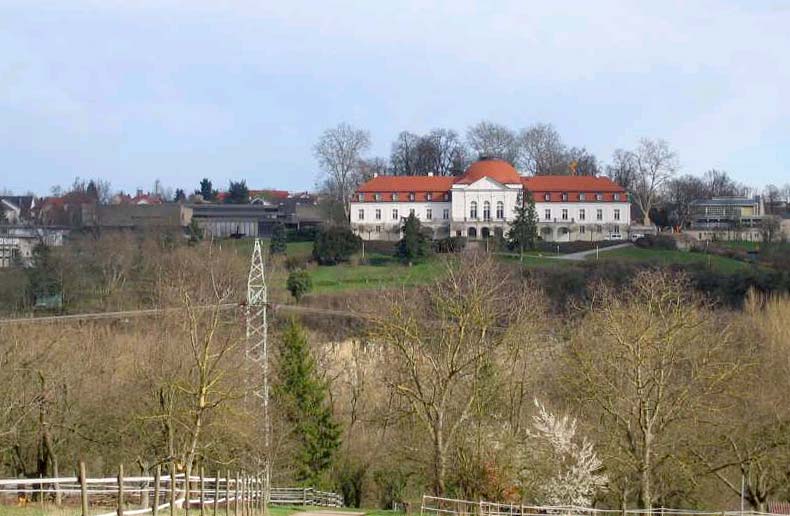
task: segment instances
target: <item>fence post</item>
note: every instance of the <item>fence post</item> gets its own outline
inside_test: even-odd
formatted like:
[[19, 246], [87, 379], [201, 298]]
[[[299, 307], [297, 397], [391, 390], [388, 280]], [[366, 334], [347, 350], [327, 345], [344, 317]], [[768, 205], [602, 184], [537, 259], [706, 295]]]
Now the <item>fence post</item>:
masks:
[[229, 516], [230, 492], [230, 471], [226, 469], [225, 488], [225, 516]]
[[154, 471], [154, 499], [152, 511], [153, 516], [158, 516], [160, 501], [160, 491], [161, 469], [161, 465], [157, 464]]
[[117, 516], [123, 516], [124, 495], [123, 482], [124, 481], [123, 466], [121, 463], [118, 470], [118, 493]]
[[305, 506], [307, 506], [307, 488], [303, 488], [303, 501], [302, 505]]
[[214, 495], [212, 511], [212, 516], [216, 516], [218, 507], [219, 489], [219, 483], [220, 473], [218, 470], [215, 472], [214, 487]]
[[81, 460], [79, 463], [79, 481], [80, 485], [81, 511], [81, 516], [88, 516], [88, 501], [86, 479], [86, 472], [85, 463]]
[[43, 515], [45, 510], [44, 505], [44, 490], [43, 475], [39, 474], [39, 497], [40, 507]]
[[204, 467], [201, 465], [199, 475], [199, 486], [200, 508], [200, 516], [204, 516], [204, 507], [205, 497], [204, 499], [205, 488]]
[[185, 512], [185, 516], [189, 516], [189, 506], [191, 486], [191, 465], [187, 465], [185, 469], [184, 496], [184, 502], [183, 507]]
[[59, 469], [57, 460], [53, 460], [53, 472], [55, 479], [54, 483], [55, 497], [55, 503], [57, 507], [61, 507], [62, 501], [62, 497], [61, 492], [59, 487], [59, 483], [57, 479], [59, 478]]
[[175, 463], [171, 460], [170, 467], [170, 483], [169, 487], [170, 491], [170, 516], [175, 516], [176, 489], [175, 484]]
[[246, 473], [242, 470], [240, 480], [240, 493], [241, 509], [241, 516], [247, 516], [247, 506], [246, 493], [247, 489], [246, 482]]
[[234, 488], [235, 486], [234, 509], [234, 516], [239, 516], [239, 474], [237, 470], [235, 478], [235, 483]]

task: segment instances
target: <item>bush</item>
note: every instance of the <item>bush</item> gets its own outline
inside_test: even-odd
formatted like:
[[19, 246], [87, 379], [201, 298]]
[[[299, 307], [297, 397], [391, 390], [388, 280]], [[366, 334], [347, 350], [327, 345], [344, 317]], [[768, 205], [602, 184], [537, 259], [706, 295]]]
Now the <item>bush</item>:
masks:
[[294, 229], [290, 229], [286, 231], [286, 237], [288, 242], [300, 242], [315, 241], [317, 235], [319, 231], [317, 227], [306, 227], [304, 228]]
[[463, 251], [465, 249], [467, 241], [465, 237], [457, 236], [450, 236], [433, 242], [433, 248], [436, 253], [455, 253]]
[[277, 254], [286, 253], [287, 247], [286, 229], [284, 224], [279, 223], [274, 226], [270, 243], [270, 254]]
[[659, 250], [677, 250], [677, 243], [675, 239], [671, 237], [663, 235], [647, 235], [647, 236], [640, 238], [635, 241], [635, 245], [638, 247]]
[[341, 227], [337, 226], [328, 228], [321, 231], [315, 239], [313, 251], [313, 257], [320, 265], [335, 265], [341, 262], [347, 261], [351, 256], [361, 248], [361, 238], [353, 233], [349, 228]]
[[298, 304], [303, 296], [312, 290], [312, 280], [306, 270], [301, 269], [299, 270], [295, 270], [290, 273], [287, 279], [286, 286], [289, 291]]
[[289, 256], [285, 258], [284, 265], [287, 271], [291, 272], [300, 269], [304, 269], [307, 267], [308, 261], [307, 257], [298, 255], [296, 256]]

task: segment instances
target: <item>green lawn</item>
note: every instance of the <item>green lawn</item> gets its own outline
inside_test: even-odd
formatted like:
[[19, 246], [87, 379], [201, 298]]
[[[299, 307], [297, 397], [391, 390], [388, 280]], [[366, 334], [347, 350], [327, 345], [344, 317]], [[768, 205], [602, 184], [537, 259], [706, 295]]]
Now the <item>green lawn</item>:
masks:
[[345, 290], [389, 288], [425, 284], [440, 277], [444, 270], [444, 266], [440, 258], [433, 258], [410, 266], [402, 264], [388, 257], [369, 256], [371, 264], [361, 265], [342, 264], [333, 266], [320, 266], [310, 269], [310, 273], [313, 284], [313, 293], [333, 293]]
[[[629, 247], [600, 253], [600, 261], [614, 261], [633, 262], [662, 265], [681, 264], [679, 265], [696, 264], [708, 265], [713, 269], [725, 273], [731, 273], [748, 269], [754, 266], [747, 263], [732, 259], [703, 253], [668, 250], [657, 250]], [[587, 260], [595, 260], [594, 255]]]

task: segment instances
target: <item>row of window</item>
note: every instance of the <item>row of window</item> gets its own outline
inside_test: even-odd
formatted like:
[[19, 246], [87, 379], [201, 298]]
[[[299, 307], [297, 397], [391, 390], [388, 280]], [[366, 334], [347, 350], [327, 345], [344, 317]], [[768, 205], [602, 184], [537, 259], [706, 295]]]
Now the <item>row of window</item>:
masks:
[[[599, 192], [594, 194], [594, 200], [599, 201], [603, 201], [604, 199], [603, 193]], [[584, 192], [579, 192], [579, 201], [583, 201], [587, 200], [587, 194]], [[569, 201], [569, 195], [566, 191], [561, 194], [561, 201]], [[621, 193], [613, 193], [613, 201], [621, 201]], [[551, 201], [551, 193], [544, 193], [544, 201]]]
[[[400, 211], [396, 208], [391, 209], [391, 216], [392, 220], [400, 220]], [[426, 208], [425, 213], [425, 220], [433, 220], [433, 208]], [[374, 220], [382, 220], [382, 209], [374, 209]], [[443, 209], [442, 214], [442, 220], [449, 220], [450, 216], [450, 209]], [[358, 220], [365, 220], [365, 209], [358, 209]], [[409, 214], [419, 217], [414, 208], [409, 210]]]
[[[565, 208], [560, 210], [560, 215], [559, 219], [563, 221], [569, 221], [569, 210]], [[579, 208], [577, 216], [578, 214], [577, 220], [582, 221], [586, 221], [586, 210], [583, 208]], [[552, 210], [548, 208], [544, 212], [544, 221], [552, 221]], [[595, 215], [595, 220], [599, 221], [603, 221], [603, 209], [597, 208]], [[617, 221], [621, 220], [621, 209], [613, 209], [613, 219]]]
[[[489, 201], [485, 201], [484, 200], [482, 210], [484, 220], [491, 220], [491, 205]], [[478, 204], [475, 200], [470, 203], [470, 219], [478, 219]], [[501, 200], [496, 203], [496, 219], [504, 219], [504, 204]]]
[[[594, 200], [599, 201], [604, 201], [604, 193], [598, 192], [594, 194]], [[381, 201], [383, 197], [381, 193], [373, 193], [373, 201]], [[399, 193], [395, 192], [389, 194], [392, 201], [399, 201]], [[408, 195], [408, 201], [416, 201], [416, 193], [411, 191]], [[587, 200], [587, 194], [581, 191], [578, 195], [581, 202]], [[360, 202], [364, 202], [365, 198], [365, 193], [357, 193], [357, 200]], [[433, 193], [427, 192], [425, 195], [425, 201], [433, 201]], [[561, 201], [569, 201], [569, 193], [563, 192], [561, 195]], [[613, 193], [613, 201], [621, 201], [621, 193]], [[450, 201], [450, 195], [448, 192], [441, 195], [443, 201]], [[551, 193], [544, 193], [544, 201], [551, 201]]]
[[[382, 193], [373, 193], [373, 201], [382, 201]], [[399, 194], [395, 192], [390, 194], [390, 199], [393, 201], [399, 201]], [[357, 193], [357, 200], [360, 202], [364, 202], [365, 198], [365, 193]], [[425, 201], [433, 201], [433, 193], [427, 192], [425, 195]], [[416, 201], [416, 194], [412, 192], [408, 194], [408, 201]], [[450, 201], [450, 194], [445, 192], [442, 196], [442, 201]]]

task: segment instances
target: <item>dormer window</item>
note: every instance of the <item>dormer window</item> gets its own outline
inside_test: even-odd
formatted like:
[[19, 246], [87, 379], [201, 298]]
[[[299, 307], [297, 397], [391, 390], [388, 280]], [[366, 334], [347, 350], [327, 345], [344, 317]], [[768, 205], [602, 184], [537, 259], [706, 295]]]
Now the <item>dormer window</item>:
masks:
[[551, 198], [550, 193], [545, 193], [544, 196], [544, 200], [546, 201], [550, 201]]
[[392, 193], [391, 195], [392, 201], [397, 201], [398, 199], [398, 194], [396, 193]]
[[603, 199], [603, 194], [601, 192], [597, 192], [595, 196], [596, 201], [602, 201]]
[[414, 201], [415, 199], [415, 194], [414, 192], [410, 192], [409, 195], [409, 201]]
[[381, 199], [381, 194], [379, 193], [375, 193], [374, 196], [374, 200], [376, 201], [380, 201]]
[[614, 193], [613, 197], [614, 199], [614, 201], [620, 201], [620, 194], [618, 193]]
[[567, 201], [568, 199], [568, 194], [567, 192], [563, 192], [561, 195], [562, 202], [563, 201]]
[[432, 195], [429, 191], [427, 194], [426, 192], [426, 199], [427, 201], [431, 201], [432, 199]]
[[579, 193], [579, 199], [580, 201], [584, 201], [586, 198], [585, 194], [586, 193], [583, 192]]
[[363, 202], [364, 200], [364, 193], [359, 193], [358, 196], [358, 200], [359, 202]]
[[450, 194], [448, 193], [444, 193], [443, 196], [443, 200], [445, 201], [449, 201], [450, 197]]

